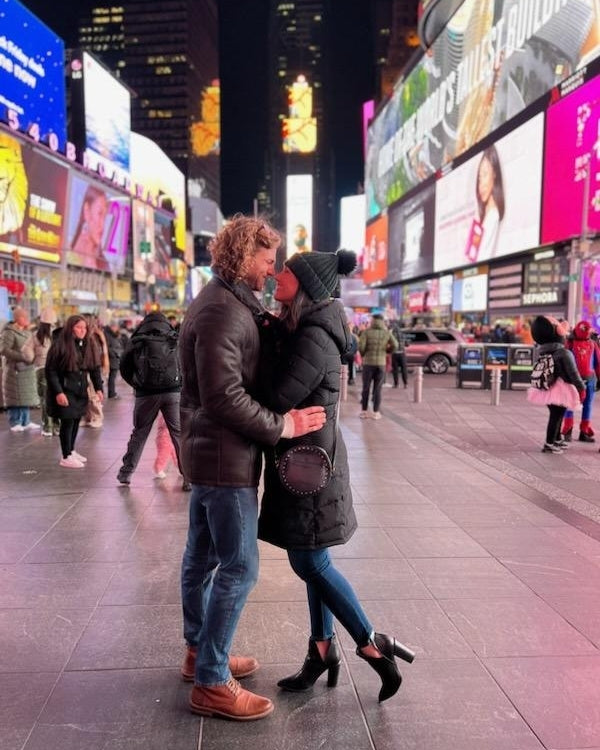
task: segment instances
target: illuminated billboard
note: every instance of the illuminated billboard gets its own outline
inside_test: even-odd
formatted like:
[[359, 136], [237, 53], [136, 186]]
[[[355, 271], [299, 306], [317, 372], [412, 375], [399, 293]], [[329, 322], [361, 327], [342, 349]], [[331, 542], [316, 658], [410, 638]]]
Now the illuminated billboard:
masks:
[[171, 215], [155, 209], [150, 205], [140, 200], [134, 200], [132, 221], [133, 233], [133, 268], [134, 280], [141, 283], [148, 283], [153, 284], [157, 281], [169, 281], [171, 277], [171, 265], [173, 250], [173, 241], [172, 236], [173, 220]]
[[131, 203], [129, 198], [104, 184], [72, 171], [70, 175], [67, 228], [67, 262], [72, 265], [115, 273], [120, 273], [124, 271], [129, 239]]
[[365, 199], [364, 194], [343, 197], [340, 202], [340, 247], [361, 254], [364, 246], [365, 232]]
[[200, 119], [192, 124], [190, 128], [190, 139], [193, 156], [201, 157], [220, 154], [221, 133], [220, 122], [220, 84], [218, 78], [203, 89], [200, 106]]
[[186, 243], [185, 176], [155, 142], [141, 135], [131, 132], [131, 169], [132, 191], [137, 198], [142, 199], [152, 204], [157, 209], [161, 208], [174, 213], [175, 233], [175, 245], [184, 254]]
[[366, 227], [366, 233], [365, 248], [363, 258], [363, 279], [366, 284], [370, 284], [384, 281], [388, 273], [388, 257], [387, 253], [388, 241], [388, 214], [384, 214]]
[[130, 177], [131, 101], [131, 95], [128, 89], [121, 83], [103, 66], [87, 52], [79, 52], [74, 54], [70, 64], [71, 92], [71, 138], [83, 156], [84, 166], [95, 171], [121, 186], [128, 186]]
[[398, 82], [390, 99], [380, 111], [369, 129], [365, 179], [369, 218], [374, 217], [444, 165], [476, 145], [480, 140], [511, 119], [600, 53], [597, 36], [591, 33], [598, 25], [597, 4], [584, 0], [559, 0], [555, 2], [529, 2], [513, 0], [465, 0], [432, 46], [409, 73]]
[[551, 106], [547, 113], [545, 151], [545, 165], [542, 218], [542, 243], [547, 244], [590, 233], [595, 234], [600, 231], [600, 113], [598, 109], [598, 100], [600, 96], [600, 78], [596, 77]]
[[541, 113], [436, 182], [435, 217], [434, 270], [439, 271], [468, 265], [522, 251], [537, 246], [539, 242], [543, 129], [544, 115]]
[[454, 280], [452, 298], [452, 307], [454, 312], [470, 312], [487, 310], [488, 273], [482, 273], [481, 274], [471, 275], [461, 277]]
[[388, 210], [389, 231], [388, 248], [388, 271], [386, 281], [392, 283], [430, 274], [433, 270], [433, 260], [435, 213], [434, 187], [430, 186], [407, 200], [395, 205]]
[[55, 150], [64, 150], [66, 142], [66, 103], [64, 69], [64, 42], [40, 21], [17, 0], [0, 0], [0, 120], [9, 124], [11, 128], [25, 132], [35, 139], [48, 144]]
[[312, 251], [313, 207], [313, 175], [287, 175], [286, 180], [286, 244], [288, 257], [298, 251], [303, 252]]
[[285, 153], [311, 153], [316, 150], [317, 140], [317, 123], [316, 118], [312, 116], [313, 106], [313, 89], [301, 74], [294, 83], [288, 87], [288, 116], [282, 120], [282, 137], [283, 141], [282, 148]]
[[0, 250], [7, 252], [17, 250], [21, 256], [52, 262], [60, 262], [63, 243], [68, 171], [67, 166], [8, 133], [0, 132]]

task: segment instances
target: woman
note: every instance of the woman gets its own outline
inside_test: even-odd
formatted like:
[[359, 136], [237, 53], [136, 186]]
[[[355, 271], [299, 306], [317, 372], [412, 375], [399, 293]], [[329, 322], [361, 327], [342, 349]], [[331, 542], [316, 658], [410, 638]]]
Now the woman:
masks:
[[108, 211], [108, 204], [105, 192], [90, 184], [87, 188], [83, 200], [79, 220], [71, 243], [72, 250], [87, 259], [86, 265], [93, 268], [102, 268], [106, 265], [102, 254], [102, 241], [105, 222]]
[[45, 370], [48, 387], [47, 400], [48, 414], [61, 420], [59, 432], [62, 456], [60, 466], [67, 468], [82, 468], [87, 461], [85, 457], [74, 450], [80, 420], [85, 412], [88, 401], [88, 373], [92, 380], [97, 398], [102, 402], [103, 396], [101, 372], [88, 337], [87, 324], [85, 318], [79, 315], [72, 315], [52, 344], [48, 353]]
[[505, 204], [501, 166], [496, 148], [493, 144], [483, 152], [478, 168], [477, 175], [476, 196], [479, 222], [481, 233], [479, 251], [474, 259], [479, 261], [495, 257], [500, 225], [505, 213]]
[[52, 330], [57, 321], [56, 313], [52, 307], [41, 310], [40, 322], [33, 339], [34, 357], [33, 364], [35, 368], [37, 383], [37, 389], [40, 400], [42, 420], [42, 435], [49, 437], [59, 434], [59, 425], [58, 421], [49, 416], [46, 403], [47, 389], [47, 384], [45, 372], [45, 366], [49, 350], [53, 339]]
[[530, 327], [533, 338], [538, 345], [538, 359], [532, 373], [532, 384], [527, 393], [527, 399], [530, 403], [548, 406], [549, 415], [546, 432], [546, 439], [541, 451], [545, 453], [561, 454], [569, 443], [561, 438], [560, 432], [563, 418], [567, 409], [574, 410], [579, 403], [585, 399], [586, 387], [577, 369], [573, 355], [565, 347], [565, 338], [569, 331], [569, 324], [565, 321], [560, 321], [550, 316], [537, 316]]
[[[105, 334], [95, 315], [85, 313], [84, 317], [86, 321], [88, 329], [88, 345], [93, 355], [94, 365], [101, 367], [101, 374], [105, 379], [108, 375], [110, 366], [109, 361], [108, 347]], [[94, 428], [102, 428], [104, 420], [103, 402], [97, 397], [93, 382], [88, 382], [88, 402], [84, 416], [81, 422], [81, 426], [86, 426]]]
[[[259, 522], [259, 538], [286, 549], [293, 570], [307, 585], [311, 630], [307, 656], [299, 672], [278, 682], [284, 690], [301, 691], [309, 689], [323, 672], [328, 671], [328, 686], [336, 686], [339, 671], [340, 655], [333, 631], [333, 616], [337, 618], [355, 640], [358, 654], [379, 674], [382, 682], [378, 700], [383, 701], [397, 692], [402, 680], [393, 656], [399, 656], [410, 662], [415, 655], [391, 637], [375, 632], [349, 583], [333, 566], [328, 547], [345, 543], [355, 531], [357, 524], [353, 509], [346, 449], [341, 434], [337, 432], [336, 413], [338, 407], [341, 355], [350, 347], [350, 334], [341, 305], [330, 298], [338, 285], [338, 274], [349, 274], [356, 265], [356, 254], [346, 251], [336, 253], [295, 253], [277, 276], [276, 298], [283, 306], [280, 321], [284, 332], [272, 385], [267, 399], [274, 410], [284, 413], [294, 408], [321, 405], [326, 408], [327, 422], [321, 430], [303, 438], [282, 441], [266, 453], [265, 488]], [[311, 443], [321, 446], [332, 456], [335, 448], [335, 470], [328, 485], [317, 494], [299, 497], [284, 489], [278, 478], [277, 459], [289, 447], [299, 443]]]

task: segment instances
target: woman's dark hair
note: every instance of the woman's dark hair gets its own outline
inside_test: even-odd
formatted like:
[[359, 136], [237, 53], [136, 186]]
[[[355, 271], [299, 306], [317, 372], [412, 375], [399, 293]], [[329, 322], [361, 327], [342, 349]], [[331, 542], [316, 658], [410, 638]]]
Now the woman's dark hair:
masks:
[[35, 334], [38, 341], [42, 346], [46, 340], [51, 340], [51, 324], [47, 323], [40, 323]]
[[287, 331], [291, 332], [295, 331], [298, 326], [302, 313], [305, 308], [314, 304], [308, 295], [300, 285], [296, 294], [289, 304], [283, 305], [279, 318]]
[[77, 344], [73, 329], [78, 322], [86, 322], [84, 317], [80, 315], [72, 315], [67, 320], [56, 339], [52, 345], [51, 359], [57, 363], [57, 369], [72, 372], [82, 369], [93, 369], [97, 366], [94, 360], [92, 347], [88, 346], [88, 335], [83, 339], [81, 347]]
[[486, 204], [481, 199], [479, 193], [479, 172], [481, 168], [481, 163], [486, 159], [492, 168], [494, 177], [492, 191], [492, 196], [496, 204], [498, 211], [500, 220], [502, 220], [505, 212], [505, 204], [502, 172], [499, 157], [495, 146], [491, 145], [482, 153], [477, 172], [477, 179], [476, 194], [480, 221], [483, 221], [486, 209]]

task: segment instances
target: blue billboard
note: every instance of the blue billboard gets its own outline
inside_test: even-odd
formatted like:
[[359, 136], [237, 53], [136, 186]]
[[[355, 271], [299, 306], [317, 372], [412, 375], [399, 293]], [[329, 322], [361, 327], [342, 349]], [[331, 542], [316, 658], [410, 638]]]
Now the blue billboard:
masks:
[[27, 133], [34, 139], [48, 144], [55, 150], [64, 150], [66, 142], [66, 116], [64, 50], [64, 42], [16, 0], [0, 0], [0, 121], [6, 122], [13, 129]]

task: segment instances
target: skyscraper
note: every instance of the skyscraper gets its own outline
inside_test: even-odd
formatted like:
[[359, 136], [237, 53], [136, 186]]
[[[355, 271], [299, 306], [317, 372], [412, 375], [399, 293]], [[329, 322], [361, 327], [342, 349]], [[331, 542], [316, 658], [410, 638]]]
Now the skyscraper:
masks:
[[377, 94], [379, 99], [383, 99], [391, 93], [394, 85], [415, 49], [419, 47], [419, 40], [417, 32], [417, 4], [416, 0], [409, 2], [405, 0], [376, 0], [374, 7], [375, 57], [377, 76]]
[[29, 0], [28, 6], [65, 39], [67, 46], [87, 49], [97, 57], [134, 92], [132, 107], [132, 129], [154, 140], [188, 177], [199, 182], [204, 196], [220, 202], [219, 154], [220, 144], [217, 5], [215, 0], [127, 0], [115, 5], [102, 5], [92, 0], [82, 0], [74, 6], [72, 14], [56, 13], [46, 0]]

